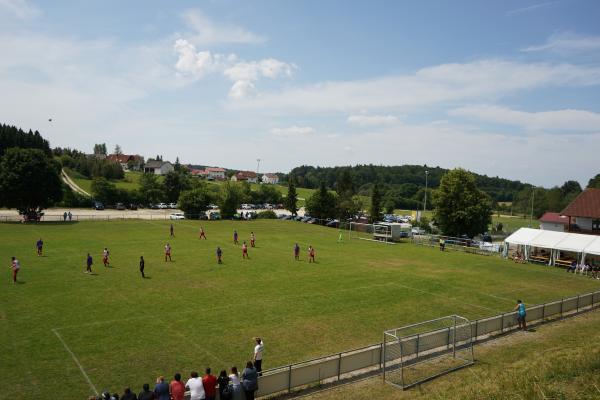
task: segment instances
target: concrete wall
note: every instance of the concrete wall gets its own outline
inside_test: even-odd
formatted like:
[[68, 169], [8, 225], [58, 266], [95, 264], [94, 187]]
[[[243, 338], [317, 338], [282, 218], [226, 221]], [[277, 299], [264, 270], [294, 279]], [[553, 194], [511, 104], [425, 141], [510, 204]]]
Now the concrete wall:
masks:
[[565, 231], [565, 226], [564, 224], [554, 223], [545, 222], [541, 222], [540, 224], [540, 228], [541, 230], [545, 230], [563, 232]]

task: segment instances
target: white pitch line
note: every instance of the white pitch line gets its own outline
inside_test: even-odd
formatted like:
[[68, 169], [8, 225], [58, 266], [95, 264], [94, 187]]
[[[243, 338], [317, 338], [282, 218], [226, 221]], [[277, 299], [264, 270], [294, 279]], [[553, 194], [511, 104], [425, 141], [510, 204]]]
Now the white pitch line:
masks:
[[81, 364], [77, 358], [57, 331], [56, 329], [52, 329], [52, 331], [60, 341], [63, 345], [65, 349], [71, 356], [74, 361], [79, 368], [82, 374], [92, 390], [95, 394], [96, 396], [100, 395], [96, 388], [91, 381]]

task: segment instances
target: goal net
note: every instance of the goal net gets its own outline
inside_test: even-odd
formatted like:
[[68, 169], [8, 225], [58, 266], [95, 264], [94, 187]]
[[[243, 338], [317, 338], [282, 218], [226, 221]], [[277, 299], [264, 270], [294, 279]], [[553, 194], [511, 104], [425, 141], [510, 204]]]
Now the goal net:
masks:
[[402, 389], [406, 389], [450, 372], [470, 365], [474, 364], [473, 343], [473, 335], [470, 320], [457, 315], [453, 315], [385, 331], [383, 335], [383, 378], [385, 382]]
[[356, 239], [376, 241], [387, 243], [392, 243], [392, 235], [391, 226], [382, 224], [371, 224], [351, 222], [349, 225], [349, 239]]

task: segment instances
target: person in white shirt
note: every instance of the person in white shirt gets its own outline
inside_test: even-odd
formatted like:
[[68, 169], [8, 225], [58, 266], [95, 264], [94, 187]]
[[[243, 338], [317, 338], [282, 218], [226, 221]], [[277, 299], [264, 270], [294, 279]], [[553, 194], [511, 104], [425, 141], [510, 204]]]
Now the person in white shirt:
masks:
[[20, 269], [20, 262], [13, 256], [11, 260], [11, 265], [13, 281], [13, 285], [17, 283], [17, 275]]
[[264, 349], [264, 344], [261, 338], [259, 337], [255, 337], [256, 344], [254, 348], [254, 354], [253, 358], [254, 366], [260, 377], [261, 375], [262, 377], [262, 364]]
[[197, 372], [191, 372], [191, 378], [187, 381], [185, 385], [188, 390], [190, 390], [190, 400], [205, 400], [205, 393], [203, 383]]
[[233, 366], [231, 369], [231, 373], [229, 377], [232, 387], [233, 396], [233, 400], [240, 400], [242, 396], [241, 382], [239, 377], [239, 373], [238, 372], [237, 367]]

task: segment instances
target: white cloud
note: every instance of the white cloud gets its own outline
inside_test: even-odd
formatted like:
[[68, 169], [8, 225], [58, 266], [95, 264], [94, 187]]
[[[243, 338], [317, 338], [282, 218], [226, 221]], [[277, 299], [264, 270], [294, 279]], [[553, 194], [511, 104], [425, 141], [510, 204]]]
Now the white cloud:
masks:
[[300, 111], [321, 113], [334, 111], [341, 112], [352, 112], [390, 108], [396, 108], [403, 111], [446, 102], [462, 101], [487, 100], [516, 92], [544, 87], [577, 86], [596, 85], [600, 84], [600, 67], [568, 64], [526, 63], [494, 59], [462, 63], [445, 64], [421, 69], [412, 74], [389, 76], [364, 80], [328, 82], [264, 93], [257, 97], [237, 102], [230, 107], [237, 108], [281, 110], [295, 113]]
[[551, 1], [549, 2], [539, 3], [524, 7], [511, 10], [506, 12], [506, 15], [509, 16], [521, 14], [530, 12], [538, 10], [544, 8], [553, 6], [558, 4], [560, 2], [556, 1]]
[[190, 76], [194, 79], [199, 79], [211, 73], [217, 72], [222, 73], [224, 77], [233, 82], [229, 95], [233, 99], [242, 99], [255, 92], [255, 82], [262, 78], [276, 79], [282, 76], [291, 76], [296, 66], [271, 58], [255, 61], [239, 61], [235, 54], [226, 55], [220, 54], [214, 54], [209, 51], [197, 51], [195, 46], [185, 39], [178, 39], [173, 46], [178, 55], [178, 59], [175, 65], [175, 69], [184, 76]]
[[192, 29], [193, 33], [189, 39], [193, 44], [200, 46], [206, 46], [210, 45], [231, 43], [236, 44], [254, 44], [266, 41], [264, 36], [256, 34], [238, 26], [226, 24], [218, 23], [205, 16], [200, 10], [192, 9], [183, 13], [183, 18], [187, 25]]
[[518, 126], [531, 131], [543, 130], [549, 132], [573, 133], [576, 132], [589, 132], [600, 133], [600, 114], [583, 110], [566, 109], [560, 110], [537, 112], [529, 112], [519, 111], [497, 106], [468, 106], [450, 110], [449, 115], [473, 118], [482, 121], [509, 125]]
[[270, 131], [273, 135], [281, 137], [304, 137], [309, 136], [315, 133], [315, 129], [311, 127], [307, 126], [301, 127], [295, 125], [290, 127], [284, 128], [274, 128]]
[[348, 123], [357, 125], [362, 126], [377, 126], [394, 124], [398, 122], [398, 117], [391, 115], [368, 115], [361, 114], [357, 115], [352, 115], [347, 118]]
[[32, 19], [40, 15], [40, 10], [35, 6], [31, 4], [25, 0], [0, 0], [0, 9], [6, 10], [13, 15], [22, 20]]
[[527, 52], [549, 51], [561, 53], [566, 52], [588, 52], [600, 50], [600, 36], [583, 36], [567, 32], [551, 35], [544, 44], [536, 46], [532, 46], [524, 48], [520, 51]]

